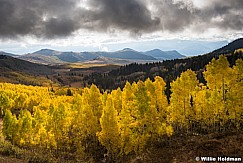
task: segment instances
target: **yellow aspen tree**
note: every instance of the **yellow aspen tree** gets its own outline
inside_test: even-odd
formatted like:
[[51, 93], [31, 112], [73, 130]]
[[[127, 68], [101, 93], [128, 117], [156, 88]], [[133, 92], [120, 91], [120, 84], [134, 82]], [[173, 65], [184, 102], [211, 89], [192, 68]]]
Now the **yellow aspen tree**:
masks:
[[195, 114], [193, 108], [193, 102], [194, 92], [196, 87], [199, 83], [196, 77], [196, 75], [192, 70], [188, 70], [179, 75], [181, 76], [171, 83], [171, 90], [172, 94], [171, 94], [169, 110], [168, 111], [170, 115], [170, 120], [180, 126], [180, 128], [187, 128], [191, 126], [190, 121], [194, 119], [195, 118]]
[[162, 116], [160, 116], [159, 112], [159, 108], [160, 106], [156, 105], [159, 103], [157, 97], [158, 94], [155, 94], [160, 92], [156, 92], [156, 89], [153, 83], [150, 79], [148, 79], [144, 82], [146, 90], [146, 91], [148, 98], [148, 110], [146, 114], [146, 117], [147, 121], [151, 123], [151, 128], [153, 132], [152, 134], [151, 132], [151, 137], [155, 137], [159, 136], [157, 134], [161, 125]]
[[[83, 143], [84, 139], [89, 136], [88, 133], [88, 126], [84, 125], [87, 122], [82, 122], [85, 121], [87, 117], [87, 120], [89, 116], [92, 121], [94, 117], [95, 121], [96, 121], [96, 118], [92, 115], [91, 117], [90, 114], [91, 115], [91, 110], [86, 110], [89, 111], [87, 115], [87, 113], [84, 107], [83, 100], [82, 96], [79, 94], [74, 94], [74, 96], [72, 108], [73, 116], [71, 124], [71, 134], [70, 141], [72, 145], [73, 150], [77, 152], [76, 153], [79, 157], [83, 157], [85, 153], [84, 152], [85, 148], [84, 150]], [[86, 90], [85, 92], [86, 94], [87, 89], [84, 90]], [[92, 122], [91, 122], [92, 124], [94, 123]]]
[[218, 111], [223, 109], [215, 109], [215, 106], [217, 106], [217, 108], [222, 108], [223, 106], [221, 102], [220, 95], [220, 93], [216, 91], [207, 89], [207, 87], [201, 84], [197, 89], [194, 99], [195, 118], [196, 121], [199, 128], [196, 128], [198, 132], [207, 132], [211, 131], [212, 132], [214, 131], [216, 126], [215, 125], [218, 121], [218, 116], [219, 112]]
[[168, 110], [167, 112], [168, 106], [168, 102], [167, 98], [165, 94], [166, 83], [164, 82], [163, 78], [157, 76], [156, 75], [155, 80], [153, 83], [154, 89], [155, 87], [154, 93], [151, 93], [152, 97], [152, 101], [156, 102], [155, 103], [155, 105], [156, 111], [155, 109], [157, 115], [156, 119], [159, 118], [160, 125], [158, 129], [159, 129], [158, 132], [160, 135], [167, 134], [168, 136], [172, 135], [173, 131], [173, 129], [171, 125], [168, 120]]
[[232, 102], [228, 104], [233, 107], [232, 108], [229, 112], [229, 115], [233, 122], [235, 127], [239, 130], [240, 129], [240, 125], [243, 124], [243, 117], [242, 119], [243, 112], [242, 108], [243, 108], [243, 71], [243, 61], [242, 59], [238, 59], [236, 62], [236, 64], [233, 68], [234, 79], [236, 80], [230, 84], [232, 85], [230, 93], [231, 101]]
[[147, 142], [151, 136], [151, 133], [153, 133], [152, 120], [151, 121], [152, 112], [149, 105], [150, 101], [151, 98], [148, 96], [148, 92], [143, 81], [138, 81], [138, 83], [133, 83], [132, 87], [134, 91], [135, 101], [135, 106], [133, 110], [133, 116], [137, 117], [136, 120], [136, 125], [132, 128], [133, 132], [132, 136], [135, 141], [135, 149], [134, 147], [135, 152], [139, 153], [143, 152], [144, 149], [147, 144]]
[[32, 121], [33, 119], [29, 111], [25, 110], [21, 110], [19, 118], [19, 122], [22, 122], [18, 125], [20, 125], [20, 140], [19, 144], [25, 146], [31, 145], [32, 143], [32, 137], [33, 139], [32, 130]]
[[61, 97], [63, 98], [57, 98], [52, 102], [54, 103], [50, 106], [49, 115], [48, 125], [46, 128], [47, 131], [53, 131], [54, 137], [55, 135], [55, 140], [57, 145], [57, 149], [60, 150], [68, 150], [69, 148], [68, 144], [67, 146], [68, 134], [68, 130], [71, 123], [70, 115], [70, 106], [68, 102], [64, 102], [67, 100], [69, 101], [69, 98], [65, 99], [65, 96]]
[[[216, 119], [216, 125], [220, 131], [223, 127], [224, 129], [225, 124], [228, 120], [228, 115], [230, 108], [226, 107], [229, 100], [227, 97], [229, 93], [231, 88], [230, 88], [232, 80], [232, 74], [233, 74], [232, 70], [229, 66], [229, 62], [228, 62], [226, 57], [222, 55], [218, 57], [220, 58], [218, 59], [213, 59], [206, 67], [206, 71], [203, 72], [204, 77], [207, 83], [208, 88], [212, 91], [212, 100], [211, 102], [217, 101], [216, 105], [217, 105], [215, 112], [218, 115], [215, 115]], [[215, 99], [218, 98], [220, 99]]]
[[119, 121], [121, 128], [121, 154], [128, 154], [134, 150], [134, 141], [132, 136], [133, 132], [132, 130], [133, 126], [136, 126], [136, 119], [138, 118], [132, 115], [132, 110], [134, 110], [135, 104], [135, 100], [134, 102], [135, 96], [131, 85], [128, 81], [122, 91], [122, 109], [120, 114], [119, 115]]
[[34, 106], [33, 111], [34, 111], [33, 116], [32, 126], [33, 128], [33, 144], [35, 144], [41, 147], [42, 148], [50, 148], [52, 143], [53, 142], [55, 142], [55, 139], [52, 140], [52, 142], [49, 142], [49, 138], [52, 138], [48, 136], [47, 125], [48, 127], [48, 118], [49, 118], [46, 111], [44, 110], [39, 109], [39, 107], [38, 106]]
[[[161, 135], [165, 134], [165, 132], [164, 133], [160, 131], [165, 131], [165, 130], [164, 126], [166, 126], [166, 125], [162, 125], [162, 123], [166, 123], [166, 118], [162, 116], [165, 114], [165, 110], [162, 111], [162, 109], [166, 109], [167, 108], [162, 108], [163, 103], [162, 105], [164, 99], [162, 99], [160, 98], [163, 93], [163, 90], [161, 90], [161, 93], [159, 89], [160, 89], [162, 85], [160, 85], [161, 83], [160, 84], [157, 77], [156, 82], [153, 82], [149, 79], [147, 79], [144, 83], [146, 89], [146, 93], [148, 97], [148, 109], [145, 114], [145, 118], [148, 124], [150, 124], [145, 128], [150, 128], [149, 130], [151, 139], [155, 139], [158, 138], [158, 134]], [[161, 100], [163, 101], [158, 101]]]
[[55, 138], [54, 133], [51, 131], [48, 132], [45, 127], [41, 124], [39, 125], [38, 126], [38, 131], [36, 135], [34, 137], [34, 141], [35, 145], [41, 148], [48, 149], [56, 149], [57, 147], [56, 141]]
[[114, 106], [118, 113], [119, 115], [122, 109], [122, 92], [120, 88], [119, 88], [115, 90], [114, 90], [111, 92], [112, 96], [112, 101], [113, 99]]
[[155, 94], [156, 104], [156, 108], [161, 115], [164, 116], [165, 116], [166, 110], [168, 106], [168, 103], [167, 98], [165, 94], [165, 89], [166, 84], [162, 78], [158, 76], [156, 76], [154, 81], [153, 84], [155, 88]]
[[95, 116], [99, 119], [101, 117], [102, 113], [102, 107], [103, 109], [102, 100], [102, 96], [99, 90], [96, 85], [92, 84], [89, 90], [89, 96], [87, 100], [88, 100], [90, 107], [92, 110]]
[[102, 115], [100, 119], [101, 128], [102, 128], [101, 132], [98, 132], [97, 134], [98, 138], [102, 145], [104, 145], [108, 151], [108, 154], [110, 154], [113, 160], [118, 156], [121, 146], [120, 131], [120, 127], [118, 123], [118, 117], [117, 119], [118, 114], [119, 113], [115, 110], [111, 95], [108, 95], [105, 107], [104, 107]]
[[230, 72], [229, 62], [228, 62], [226, 57], [222, 55], [216, 60], [217, 59], [212, 59], [212, 61], [207, 65], [206, 66], [206, 71], [203, 72], [204, 77], [207, 82], [207, 85], [209, 89], [215, 89], [221, 91], [222, 91], [222, 98], [224, 101], [225, 95], [225, 91], [224, 93], [227, 83], [228, 85], [229, 79], [229, 70]]
[[5, 109], [10, 109], [11, 107], [11, 100], [8, 95], [6, 91], [0, 90], [0, 115], [3, 116], [5, 111], [7, 110]]
[[14, 107], [18, 109], [25, 109], [27, 107], [28, 99], [28, 95], [27, 97], [26, 93], [17, 93], [17, 96], [14, 101], [15, 101], [15, 106]]
[[100, 112], [102, 113], [103, 105], [102, 97], [98, 89], [94, 84], [90, 89], [86, 88], [83, 91], [82, 98], [82, 102], [81, 113], [79, 117], [80, 121], [80, 130], [81, 128], [80, 136], [82, 145], [80, 149], [80, 152], [84, 151], [85, 153], [90, 155], [95, 158], [98, 157], [99, 153], [94, 151], [98, 151], [98, 148], [100, 148], [100, 146], [96, 133], [101, 131], [101, 127], [100, 125], [99, 118], [101, 117]]
[[200, 132], [206, 128], [207, 128], [207, 124], [208, 126], [209, 124], [208, 120], [211, 119], [212, 114], [213, 114], [212, 110], [208, 109], [208, 104], [207, 106], [208, 101], [207, 90], [206, 86], [205, 86], [202, 84], [201, 83], [199, 87], [197, 87], [197, 92], [194, 98], [194, 105], [196, 126], [196, 130], [199, 132]]
[[[100, 127], [99, 120], [100, 116], [98, 116], [101, 109], [102, 111], [101, 105], [102, 107], [102, 100], [101, 96], [92, 97], [90, 94], [90, 90], [87, 88], [85, 88], [82, 97], [82, 104], [83, 106], [81, 112], [81, 117], [79, 117], [83, 120], [81, 122], [83, 126], [83, 130], [85, 131], [85, 135], [95, 135], [96, 133], [96, 132], [100, 131]], [[92, 104], [93, 100], [94, 102], [98, 102], [100, 104]], [[99, 101], [94, 101], [94, 99], [96, 99]], [[96, 110], [99, 109], [98, 111]]]
[[5, 115], [3, 119], [3, 129], [2, 127], [3, 134], [7, 140], [11, 140], [11, 141], [13, 140], [13, 136], [15, 131], [14, 130], [13, 125], [17, 125], [12, 123], [14, 123], [13, 118], [13, 116], [10, 110], [6, 110]]

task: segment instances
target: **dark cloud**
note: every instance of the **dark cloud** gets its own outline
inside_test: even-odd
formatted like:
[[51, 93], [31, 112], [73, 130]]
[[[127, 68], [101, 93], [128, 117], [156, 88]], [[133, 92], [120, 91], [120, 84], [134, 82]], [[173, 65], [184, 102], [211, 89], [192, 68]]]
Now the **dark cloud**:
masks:
[[[243, 5], [243, 1], [241, 0], [220, 0], [215, 0], [215, 2], [210, 5], [202, 11], [201, 10], [200, 18], [210, 26], [222, 29], [224, 29], [243, 30], [243, 9], [242, 11]], [[218, 18], [222, 19], [220, 21], [214, 20]]]
[[158, 26], [160, 23], [160, 19], [157, 17], [152, 17], [151, 13], [141, 1], [137, 0], [90, 0], [89, 3], [91, 7], [95, 9], [94, 11], [89, 14], [93, 14], [94, 21], [98, 21], [98, 28], [105, 30], [110, 27], [119, 28], [125, 30], [130, 30], [134, 32], [144, 31], [146, 32], [154, 30], [154, 27]]
[[175, 3], [173, 0], [155, 0], [150, 3], [153, 4], [155, 12], [154, 14], [159, 16], [161, 21], [160, 25], [160, 29], [167, 31], [174, 32], [183, 30], [191, 24], [193, 23], [196, 18], [195, 13], [196, 15], [196, 11], [192, 10], [189, 6], [182, 1], [179, 1]]
[[137, 34], [147, 33], [157, 31], [166, 31], [173, 32], [182, 31], [189, 28], [199, 31], [210, 28], [227, 29], [242, 31], [243, 23], [243, 0], [211, 0], [208, 4], [203, 7], [196, 7], [191, 0], [106, 0], [87, 0], [86, 4], [88, 8], [78, 6], [79, 0], [0, 0], [0, 38], [15, 38], [19, 36], [33, 35], [37, 37], [52, 38], [69, 36], [79, 29], [85, 29], [104, 32], [115, 30], [122, 30]]
[[16, 37], [26, 35], [34, 35], [38, 37], [48, 37], [50, 38], [70, 35], [73, 31], [77, 30], [79, 27], [76, 28], [76, 23], [72, 16], [72, 9], [75, 9], [76, 5], [75, 1], [69, 0], [20, 0], [0, 0], [0, 34], [1, 38], [10, 37]]

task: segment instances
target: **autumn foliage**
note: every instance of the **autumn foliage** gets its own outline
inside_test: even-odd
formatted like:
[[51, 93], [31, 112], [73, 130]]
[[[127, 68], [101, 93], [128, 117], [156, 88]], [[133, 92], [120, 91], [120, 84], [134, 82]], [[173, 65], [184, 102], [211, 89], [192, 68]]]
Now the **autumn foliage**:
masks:
[[214, 59], [207, 65], [203, 74], [207, 84], [205, 85], [198, 82], [195, 72], [188, 70], [182, 73], [176, 80], [171, 83], [171, 95], [168, 102], [165, 92], [166, 84], [160, 76], [155, 77], [153, 81], [149, 79], [132, 83], [127, 82], [123, 89], [119, 88], [110, 92], [101, 92], [94, 84], [90, 87], [77, 90], [72, 90], [72, 96], [56, 93], [49, 88], [45, 87], [18, 85], [6, 83], [0, 83], [0, 104], [1, 114], [4, 115], [3, 122], [3, 133], [6, 139], [15, 145], [28, 148], [38, 148], [53, 151], [63, 151], [71, 153], [81, 157], [91, 157], [95, 159], [106, 153], [113, 161], [117, 158], [131, 153], [140, 154], [152, 143], [161, 138], [169, 137], [174, 134], [181, 133], [199, 133], [222, 132], [230, 130], [242, 130], [243, 126], [243, 60], [237, 60], [236, 66], [230, 67], [226, 57], [220, 56], [218, 60]]

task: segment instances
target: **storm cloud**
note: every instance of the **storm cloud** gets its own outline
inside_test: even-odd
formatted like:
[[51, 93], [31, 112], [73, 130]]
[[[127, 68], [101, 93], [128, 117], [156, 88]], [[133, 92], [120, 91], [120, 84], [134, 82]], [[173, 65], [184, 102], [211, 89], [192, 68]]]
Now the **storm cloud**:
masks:
[[198, 31], [205, 30], [209, 28], [215, 28], [223, 30], [229, 30], [242, 31], [243, 23], [243, 0], [214, 0], [208, 1], [196, 0], [206, 4], [202, 5], [195, 4], [195, 0], [137, 0], [0, 0], [0, 38], [14, 38], [28, 35], [43, 38], [53, 38], [70, 36], [80, 29], [84, 29], [92, 31], [104, 32], [119, 31], [126, 31], [137, 34], [150, 33], [157, 31], [161, 31], [176, 32], [191, 28]]

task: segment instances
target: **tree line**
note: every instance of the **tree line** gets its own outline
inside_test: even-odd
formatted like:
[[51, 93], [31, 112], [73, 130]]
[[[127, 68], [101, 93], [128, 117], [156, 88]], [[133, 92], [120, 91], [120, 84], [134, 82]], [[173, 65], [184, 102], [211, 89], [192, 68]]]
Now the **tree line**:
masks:
[[122, 66], [117, 69], [115, 69], [104, 75], [104, 74], [96, 72], [89, 75], [85, 76], [83, 80], [88, 84], [91, 85], [92, 83], [96, 84], [98, 88], [106, 90], [115, 89], [118, 87], [124, 87], [127, 80], [131, 83], [135, 81], [143, 80], [143, 81], [149, 78], [153, 80], [155, 76], [161, 76], [166, 83], [166, 95], [169, 97], [171, 93], [170, 90], [170, 83], [178, 77], [179, 77], [181, 73], [189, 69], [193, 70], [197, 75], [197, 79], [202, 83], [206, 84], [205, 78], [202, 73], [205, 69], [205, 66], [214, 58], [218, 59], [220, 53], [227, 57], [227, 59], [231, 67], [234, 65], [237, 59], [243, 59], [243, 55], [242, 50], [237, 50], [227, 51], [229, 50], [224, 51], [220, 50], [220, 51], [213, 52], [208, 54], [185, 58], [181, 59], [167, 60], [161, 62], [147, 63], [146, 64], [132, 63], [128, 65]]

